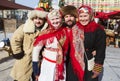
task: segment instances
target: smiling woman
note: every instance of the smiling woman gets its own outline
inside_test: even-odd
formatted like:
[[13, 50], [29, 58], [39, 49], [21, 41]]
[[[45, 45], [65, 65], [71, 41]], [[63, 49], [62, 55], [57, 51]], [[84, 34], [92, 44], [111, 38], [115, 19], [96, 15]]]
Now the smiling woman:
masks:
[[[93, 17], [94, 12], [93, 14], [93, 9], [90, 7], [86, 5], [84, 5], [80, 7], [78, 11], [79, 13], [78, 21], [79, 19], [80, 26], [84, 28], [84, 35], [85, 39], [84, 40], [85, 52], [86, 56], [85, 63], [86, 64], [85, 71], [85, 77], [84, 75], [85, 80], [83, 81], [99, 81], [98, 78], [100, 74], [102, 71], [105, 57], [106, 43], [106, 35], [104, 29], [104, 27], [99, 24], [98, 24], [93, 20], [94, 16]], [[89, 62], [91, 59], [91, 62], [93, 65], [93, 67], [90, 71], [89, 68], [91, 64], [89, 66]], [[93, 52], [96, 51], [96, 53], [95, 57], [94, 57]], [[94, 61], [95, 64], [94, 65], [93, 62]], [[94, 58], [95, 60], [93, 60]]]

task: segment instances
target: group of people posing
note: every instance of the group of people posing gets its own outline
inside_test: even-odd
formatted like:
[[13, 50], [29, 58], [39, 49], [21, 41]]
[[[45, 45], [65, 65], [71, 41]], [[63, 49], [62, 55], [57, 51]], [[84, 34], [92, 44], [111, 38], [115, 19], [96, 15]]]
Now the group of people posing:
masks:
[[102, 71], [105, 57], [106, 41], [106, 35], [103, 27], [95, 22], [94, 19], [93, 10], [89, 6], [83, 5], [79, 8], [77, 9], [76, 7], [69, 5], [65, 6], [64, 6], [58, 10], [59, 9], [55, 9], [49, 12], [43, 11], [45, 10], [41, 8], [37, 8], [34, 10], [29, 12], [28, 14], [28, 18], [25, 23], [19, 27], [18, 28], [14, 33], [10, 41], [13, 53], [13, 56], [16, 60], [10, 75], [13, 77], [14, 81], [30, 81], [30, 80], [32, 76], [33, 81], [98, 81], [99, 76]]

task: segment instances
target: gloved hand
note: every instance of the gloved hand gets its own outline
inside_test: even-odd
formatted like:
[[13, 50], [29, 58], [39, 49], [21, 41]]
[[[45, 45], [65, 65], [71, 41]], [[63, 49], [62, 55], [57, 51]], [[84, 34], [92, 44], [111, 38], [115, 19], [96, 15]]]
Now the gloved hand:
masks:
[[92, 71], [93, 73], [92, 78], [95, 78], [99, 76], [99, 75], [102, 71], [103, 65], [99, 64], [96, 64], [96, 62]]
[[24, 55], [24, 52], [19, 52], [21, 53], [13, 54], [13, 57], [16, 59], [22, 59]]

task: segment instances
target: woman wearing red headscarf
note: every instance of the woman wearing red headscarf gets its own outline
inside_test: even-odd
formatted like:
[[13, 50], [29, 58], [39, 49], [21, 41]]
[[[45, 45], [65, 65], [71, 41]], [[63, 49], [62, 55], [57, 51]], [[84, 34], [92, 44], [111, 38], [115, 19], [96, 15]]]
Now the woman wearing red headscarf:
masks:
[[[86, 64], [85, 73], [85, 81], [98, 81], [98, 77], [102, 70], [103, 65], [105, 57], [106, 41], [106, 35], [103, 27], [100, 25], [96, 23], [95, 22], [93, 18], [93, 10], [88, 6], [83, 5], [83, 6], [80, 7], [78, 11], [79, 15], [78, 20], [80, 24], [78, 25], [84, 28], [84, 34], [85, 40], [84, 38], [85, 53], [86, 61], [85, 59]], [[95, 54], [94, 58], [92, 52], [95, 50], [96, 52], [96, 56]]]
[[[52, 10], [48, 15], [47, 17], [49, 26], [49, 29], [45, 30], [44, 34], [43, 34], [36, 38], [35, 42], [34, 43], [33, 53], [32, 55], [33, 67], [34, 75], [36, 76], [36, 80], [39, 81], [65, 81], [66, 77], [65, 74], [66, 76], [65, 67], [64, 69], [65, 65], [64, 63], [65, 59], [65, 56], [67, 52], [68, 46], [68, 41], [67, 28], [62, 26], [62, 22], [61, 13], [60, 14], [59, 10]], [[39, 54], [42, 49], [43, 47], [43, 51], [42, 54], [40, 54], [42, 57], [41, 65], [40, 66], [40, 71], [39, 68], [38, 64], [39, 62]]]

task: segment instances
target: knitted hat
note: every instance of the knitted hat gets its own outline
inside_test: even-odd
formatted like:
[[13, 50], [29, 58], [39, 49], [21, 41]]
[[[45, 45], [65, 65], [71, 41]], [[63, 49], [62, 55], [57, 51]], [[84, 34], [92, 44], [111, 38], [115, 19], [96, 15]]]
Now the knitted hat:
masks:
[[[35, 8], [34, 10], [29, 12], [28, 15], [28, 19], [27, 19], [23, 28], [23, 31], [26, 33], [31, 33], [35, 32], [35, 24], [34, 24], [32, 19], [35, 17], [46, 18], [46, 17], [48, 13], [49, 12], [45, 12], [44, 9], [40, 8]], [[48, 23], [45, 23], [42, 29], [46, 29], [47, 25], [46, 24]]]
[[35, 8], [34, 10], [29, 12], [28, 14], [28, 18], [31, 19], [34, 17], [46, 18], [46, 17], [48, 13], [49, 12], [44, 11], [44, 9], [42, 8]]
[[78, 17], [78, 13], [77, 8], [71, 5], [68, 5], [63, 7], [62, 6], [61, 11], [63, 15], [63, 17], [66, 15], [71, 15], [77, 18]]

